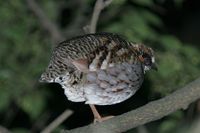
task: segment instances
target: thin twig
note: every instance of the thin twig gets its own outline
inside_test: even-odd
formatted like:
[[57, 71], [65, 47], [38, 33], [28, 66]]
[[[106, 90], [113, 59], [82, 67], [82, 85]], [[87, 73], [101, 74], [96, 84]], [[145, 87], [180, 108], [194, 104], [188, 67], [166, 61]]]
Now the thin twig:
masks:
[[75, 35], [73, 34], [78, 34], [76, 33], [80, 34], [82, 31], [81, 27], [83, 27], [84, 22], [88, 20], [87, 17], [84, 16], [85, 9], [86, 11], [88, 7], [88, 6], [87, 2], [83, 0], [76, 0], [72, 1], [67, 1], [68, 6], [76, 6], [74, 7], [79, 9], [75, 11], [77, 12], [76, 13], [71, 21], [65, 28], [64, 32], [65, 36], [70, 37]]
[[96, 31], [96, 27], [98, 26], [96, 26], [101, 12], [104, 8], [108, 6], [112, 1], [113, 0], [97, 0], [95, 4], [93, 12], [91, 21], [90, 26], [90, 30], [89, 28], [90, 32], [91, 33], [95, 33]]
[[200, 78], [198, 78], [198, 79], [190, 83], [184, 87], [180, 89], [165, 97], [155, 101], [153, 101], [141, 107], [121, 115], [117, 116], [113, 118], [98, 124], [91, 124], [87, 126], [78, 128], [71, 130], [65, 132], [76, 133], [81, 133], [79, 132], [86, 133], [99, 133], [103, 132], [112, 133], [116, 133], [123, 132], [147, 123], [153, 121], [157, 120], [163, 117], [168, 115], [173, 112], [179, 109], [185, 109], [189, 106], [188, 105], [197, 100], [200, 98]]
[[33, 123], [31, 128], [30, 131], [31, 132], [36, 132], [37, 130], [41, 130], [45, 127], [47, 122], [49, 119], [51, 115], [49, 111], [44, 112], [41, 116], [38, 117], [41, 119], [38, 119], [34, 122], [36, 123]]
[[51, 123], [43, 130], [42, 129], [41, 133], [50, 133], [51, 132], [63, 122], [70, 116], [71, 116], [73, 112], [71, 110], [67, 109], [60, 115]]
[[0, 133], [11, 133], [8, 129], [0, 125]]
[[56, 23], [55, 25], [52, 21], [51, 22], [47, 16], [36, 2], [35, 0], [26, 0], [29, 7], [32, 12], [36, 15], [44, 28], [46, 30], [50, 33], [53, 41], [56, 42], [56, 43], [61, 41], [65, 39], [64, 38], [61, 32], [56, 25]]
[[194, 123], [192, 123], [192, 125], [188, 128], [190, 129], [184, 129], [185, 133], [199, 133], [200, 131], [200, 120], [198, 117], [197, 121], [196, 119]]

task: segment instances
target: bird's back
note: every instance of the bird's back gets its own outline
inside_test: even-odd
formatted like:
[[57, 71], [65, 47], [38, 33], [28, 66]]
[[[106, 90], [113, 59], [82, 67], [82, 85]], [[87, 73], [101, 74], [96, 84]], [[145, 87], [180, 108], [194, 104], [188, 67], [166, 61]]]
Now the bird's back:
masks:
[[120, 35], [109, 33], [97, 33], [93, 34], [89, 34], [81, 36], [75, 37], [69, 40], [67, 40], [58, 44], [54, 50], [53, 55], [56, 55], [65, 56], [65, 58], [74, 59], [84, 58], [92, 56], [92, 54], [98, 54], [98, 52], [107, 50], [108, 51], [113, 51], [113, 55], [115, 50], [115, 52], [116, 52], [122, 48], [131, 48], [129, 47], [133, 45], [132, 44], [128, 42], [119, 36]]
[[[72, 73], [79, 67], [81, 63], [87, 67], [89, 68], [90, 64], [95, 60], [97, 60], [97, 64], [95, 67], [101, 68], [102, 64], [103, 66], [103, 61], [107, 59], [106, 58], [109, 54], [109, 63], [118, 63], [126, 61], [131, 61], [135, 60], [135, 54], [131, 47], [134, 47], [134, 44], [126, 41], [118, 35], [110, 33], [97, 33], [95, 34], [89, 34], [81, 36], [76, 37], [66, 41], [62, 42], [55, 47], [53, 51], [51, 59], [48, 67], [46, 71], [48, 77], [54, 79], [60, 75], [65, 74], [66, 71]], [[88, 68], [84, 68], [82, 69], [86, 69]]]

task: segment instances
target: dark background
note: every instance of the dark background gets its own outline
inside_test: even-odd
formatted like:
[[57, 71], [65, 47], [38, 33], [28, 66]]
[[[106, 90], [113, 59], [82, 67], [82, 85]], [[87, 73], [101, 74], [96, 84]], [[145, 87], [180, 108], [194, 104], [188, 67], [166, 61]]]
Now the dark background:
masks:
[[[30, 9], [26, 2], [19, 0], [10, 0], [6, 1], [0, 0], [0, 125], [5, 127], [11, 131], [16, 133], [27, 132], [37, 132], [43, 129], [66, 109], [70, 109], [74, 111], [73, 115], [57, 128], [55, 132], [65, 129], [70, 129], [89, 124], [93, 121], [93, 117], [89, 107], [83, 103], [73, 103], [67, 100], [61, 87], [57, 84], [43, 84], [38, 82], [40, 75], [48, 65], [52, 49], [57, 44], [40, 22], [38, 18]], [[118, 33], [128, 40], [136, 42], [142, 42], [150, 46], [155, 50], [159, 72], [151, 71], [147, 73], [142, 87], [133, 97], [122, 103], [111, 106], [98, 106], [97, 108], [102, 115], [118, 115], [144, 105], [150, 101], [158, 99], [167, 95], [200, 76], [200, 10], [198, 0], [113, 0], [113, 2], [101, 13], [97, 28], [97, 32], [109, 32]], [[58, 1], [54, 0], [37, 0], [38, 4], [42, 9], [50, 20], [54, 22], [63, 33], [64, 37], [67, 39], [74, 36], [84, 34], [83, 27], [89, 24], [93, 10], [95, 0], [62, 0]], [[149, 133], [173, 133], [182, 132], [193, 125], [194, 121], [198, 118], [200, 109], [199, 100], [190, 105], [186, 111], [179, 110], [157, 121], [144, 125], [145, 130]], [[135, 129], [128, 132], [140, 133], [140, 130]]]

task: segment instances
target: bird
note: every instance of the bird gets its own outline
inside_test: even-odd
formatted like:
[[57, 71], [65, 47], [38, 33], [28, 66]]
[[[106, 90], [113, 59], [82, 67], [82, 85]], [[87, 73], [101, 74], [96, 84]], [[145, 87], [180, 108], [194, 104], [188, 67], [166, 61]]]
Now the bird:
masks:
[[158, 70], [155, 62], [154, 51], [149, 47], [141, 43], [138, 43], [127, 41], [119, 35], [114, 33], [94, 33], [92, 34], [87, 34], [71, 38], [58, 44], [58, 45], [54, 47], [50, 61], [48, 66], [42, 74], [39, 81], [42, 82], [53, 83], [59, 83], [64, 90], [64, 94], [66, 95], [67, 99], [73, 102], [84, 102], [85, 104], [89, 104], [90, 107], [94, 116], [94, 121], [101, 122], [108, 119], [113, 116], [102, 117], [96, 109], [95, 105], [112, 105], [123, 102], [135, 94], [136, 92], [141, 86], [144, 80], [144, 74], [151, 69]]

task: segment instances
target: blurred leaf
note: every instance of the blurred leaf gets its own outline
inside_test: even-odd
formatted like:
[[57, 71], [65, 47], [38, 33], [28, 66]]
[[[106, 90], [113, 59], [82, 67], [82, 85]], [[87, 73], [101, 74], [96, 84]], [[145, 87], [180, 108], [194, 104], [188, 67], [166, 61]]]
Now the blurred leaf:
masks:
[[163, 44], [167, 51], [174, 52], [176, 52], [178, 49], [179, 51], [182, 46], [181, 42], [176, 38], [173, 36], [168, 35], [164, 35], [158, 38], [159, 42]]
[[[11, 99], [9, 92], [10, 91], [8, 91], [4, 88], [0, 88], [0, 93], [1, 91], [0, 96], [0, 112], [5, 110], [9, 105], [9, 103]], [[3, 82], [5, 81], [1, 81], [0, 79], [0, 83]]]
[[15, 133], [26, 133], [30, 132], [30, 131], [24, 128], [16, 128], [12, 129], [12, 132]]
[[44, 1], [46, 0], [42, 0], [40, 1], [42, 5], [42, 9], [43, 9], [45, 14], [47, 14], [47, 15], [51, 20], [55, 20], [57, 16], [59, 9], [58, 4], [56, 4], [56, 1], [52, 0], [48, 0], [48, 2]]
[[[127, 10], [129, 11], [125, 11], [125, 15], [124, 13], [120, 22], [115, 22], [107, 28], [104, 30], [112, 32], [116, 32], [116, 33], [120, 31], [120, 35], [121, 34], [129, 39], [137, 42], [141, 42], [143, 40], [156, 38], [157, 34], [149, 25], [151, 23], [153, 26], [154, 24], [158, 26], [162, 24], [161, 23], [157, 18], [157, 16], [147, 12], [138, 10]], [[127, 27], [128, 25], [128, 29]]]
[[32, 119], [33, 117], [33, 119], [38, 117], [44, 108], [45, 106], [45, 101], [44, 96], [39, 93], [41, 92], [34, 92], [30, 95], [31, 94], [27, 95], [26, 95], [20, 98], [18, 102], [18, 104], [25, 112], [29, 114]]
[[[181, 44], [181, 42], [176, 38], [172, 36], [167, 35], [169, 36], [164, 35], [166, 36], [162, 36], [158, 39], [163, 47], [164, 47], [165, 51], [160, 52], [156, 52], [157, 56], [158, 64], [159, 71], [155, 73], [156, 72], [149, 74], [148, 75], [152, 81], [152, 87], [154, 91], [163, 94], [161, 95], [165, 95], [173, 91], [187, 83], [191, 81], [199, 76], [200, 71], [198, 67], [200, 63], [199, 59], [197, 59], [200, 55], [199, 50], [196, 49], [187, 45]], [[187, 59], [187, 64], [186, 62]]]
[[177, 7], [181, 7], [183, 3], [185, 0], [174, 0], [174, 2], [176, 6]]
[[154, 5], [154, 2], [151, 0], [131, 0], [134, 2], [141, 5], [146, 6], [150, 6]]
[[126, 2], [126, 0], [115, 0], [110, 4], [115, 5], [116, 5], [120, 6]]
[[177, 125], [177, 121], [172, 119], [170, 120], [169, 120], [162, 122], [159, 128], [159, 133], [169, 133], [173, 131]]
[[180, 110], [177, 111], [173, 113], [169, 116], [168, 116], [164, 122], [163, 121], [159, 127], [158, 132], [161, 133], [167, 133], [176, 132], [175, 129], [179, 126], [181, 125], [181, 121], [183, 120], [184, 113]]

